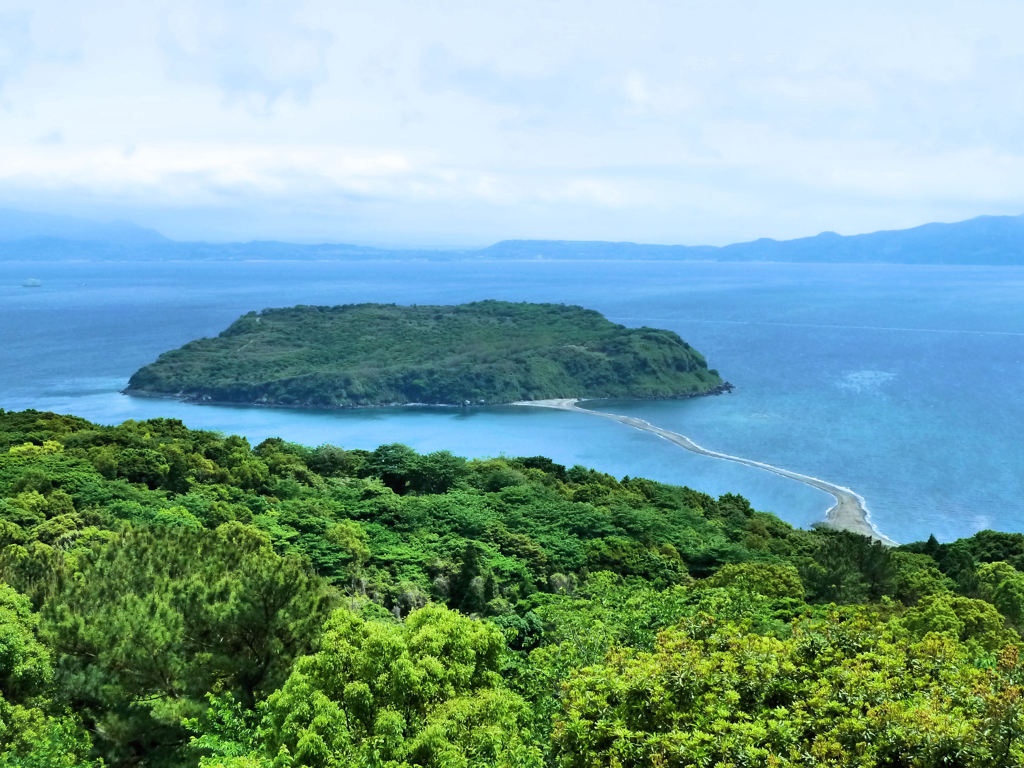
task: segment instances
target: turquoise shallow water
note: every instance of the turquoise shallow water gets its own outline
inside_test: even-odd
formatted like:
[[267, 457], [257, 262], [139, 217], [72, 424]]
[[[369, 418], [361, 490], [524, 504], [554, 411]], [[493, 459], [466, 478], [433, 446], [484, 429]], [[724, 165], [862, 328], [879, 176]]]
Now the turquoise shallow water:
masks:
[[[708, 448], [754, 458], [851, 487], [865, 497], [880, 530], [900, 541], [935, 535], [947, 540], [987, 527], [1024, 532], [1024, 268], [687, 263], [533, 262], [272, 263], [64, 264], [0, 262], [0, 408], [38, 408], [73, 413], [104, 423], [155, 416], [176, 416], [191, 426], [241, 433], [255, 442], [273, 434], [312, 445], [328, 441], [356, 448], [397, 441], [425, 450], [444, 448], [469, 456], [541, 454], [623, 475], [643, 475], [716, 493], [735, 491], [799, 526], [818, 520], [832, 500], [820, 491], [760, 471], [688, 453], [647, 434], [578, 414], [506, 407], [482, 409], [388, 409], [347, 412], [314, 412], [205, 406], [126, 397], [117, 393], [137, 367], [194, 337], [215, 334], [246, 310], [303, 303], [451, 303], [486, 298], [577, 303], [600, 310], [618, 323], [671, 328], [697, 347], [737, 388], [731, 395], [674, 402], [606, 402], [593, 405], [642, 418], [690, 436]], [[29, 276], [43, 280], [42, 289], [20, 287]]]

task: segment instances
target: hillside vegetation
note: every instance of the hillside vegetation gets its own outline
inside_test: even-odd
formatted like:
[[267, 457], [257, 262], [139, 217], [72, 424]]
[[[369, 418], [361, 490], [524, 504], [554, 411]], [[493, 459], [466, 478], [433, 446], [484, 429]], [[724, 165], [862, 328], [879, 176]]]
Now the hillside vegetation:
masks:
[[127, 393], [174, 395], [194, 400], [322, 408], [351, 407], [414, 403], [439, 404], [488, 404], [551, 398], [580, 397], [666, 398], [699, 395], [725, 387], [717, 372], [708, 370], [703, 356], [672, 332], [648, 328], [631, 329], [612, 323], [596, 312], [574, 306], [487, 301], [455, 306], [406, 306], [367, 304], [327, 307], [305, 306], [248, 313], [215, 338], [195, 341], [163, 355], [131, 376]]
[[106, 427], [46, 412], [0, 413], [0, 765], [21, 768], [299, 768], [568, 768], [684, 766], [1004, 767], [1024, 765], [1024, 668], [1019, 657], [1024, 607], [1024, 535], [987, 532], [947, 545], [935, 540], [890, 550], [852, 533], [795, 529], [734, 495], [715, 498], [689, 489], [556, 464], [542, 457], [467, 461], [445, 451], [422, 455], [398, 444], [367, 451], [268, 440], [253, 448], [241, 437], [192, 430], [165, 418]]

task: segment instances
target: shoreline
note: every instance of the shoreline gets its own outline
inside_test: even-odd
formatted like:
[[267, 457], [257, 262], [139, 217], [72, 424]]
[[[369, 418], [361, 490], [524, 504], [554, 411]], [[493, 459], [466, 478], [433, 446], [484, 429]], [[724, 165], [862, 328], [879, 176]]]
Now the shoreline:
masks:
[[[759, 461], [724, 453], [703, 447], [685, 435], [658, 427], [642, 419], [578, 407], [585, 398], [559, 398], [486, 404], [399, 403], [347, 406], [309, 406], [263, 403], [202, 400], [174, 394], [151, 392], [126, 388], [120, 394], [133, 397], [174, 400], [194, 405], [334, 411], [346, 411], [385, 408], [413, 408], [442, 409], [521, 406], [555, 409], [586, 414], [612, 420], [641, 431], [645, 431], [692, 452], [709, 457], [741, 464], [766, 471], [802, 483], [832, 496], [836, 503], [826, 511], [823, 523], [835, 529], [852, 531], [889, 545], [898, 544], [875, 527], [864, 498], [851, 489], [814, 477]], [[674, 399], [684, 399], [728, 393], [733, 387], [730, 383], [725, 383], [705, 392], [684, 395]]]
[[720, 452], [705, 448], [684, 435], [658, 427], [642, 419], [578, 407], [579, 398], [558, 399], [516, 402], [512, 405], [554, 409], [587, 414], [618, 422], [638, 430], [645, 431], [692, 452], [702, 455], [741, 464], [759, 469], [800, 482], [829, 494], [837, 502], [826, 511], [824, 523], [835, 529], [852, 531], [879, 541], [886, 545], [896, 545], [895, 541], [886, 536], [873, 525], [869, 511], [863, 498], [853, 490], [821, 479], [759, 461]]
[[[229, 407], [276, 408], [292, 410], [327, 411], [343, 411], [405, 407], [446, 409], [461, 408], [469, 409], [513, 406], [534, 403], [542, 405], [555, 402], [563, 402], [563, 399], [542, 399], [534, 401], [473, 402], [468, 400], [461, 403], [434, 403], [398, 401], [394, 402], [350, 405], [325, 405], [291, 404], [267, 402], [220, 400], [202, 396], [137, 389], [129, 386], [119, 390], [120, 394], [131, 397], [177, 401], [191, 405]], [[727, 394], [735, 388], [730, 382], [724, 382], [702, 392], [688, 393], [671, 396], [651, 396], [647, 397], [627, 396], [622, 397], [635, 400], [680, 400]]]

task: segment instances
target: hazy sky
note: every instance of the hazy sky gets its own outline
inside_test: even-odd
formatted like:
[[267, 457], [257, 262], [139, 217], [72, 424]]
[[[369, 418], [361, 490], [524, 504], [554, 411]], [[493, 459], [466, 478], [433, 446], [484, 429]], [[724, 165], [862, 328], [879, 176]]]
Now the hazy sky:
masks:
[[830, 229], [848, 233], [1024, 210], [1024, 2], [1008, 2], [828, 2], [752, 2], [448, 1], [214, 2], [0, 0], [0, 207], [134, 220], [177, 238], [326, 240], [421, 245], [474, 244], [515, 237], [634, 240], [643, 242], [724, 243], [762, 236], [793, 237]]

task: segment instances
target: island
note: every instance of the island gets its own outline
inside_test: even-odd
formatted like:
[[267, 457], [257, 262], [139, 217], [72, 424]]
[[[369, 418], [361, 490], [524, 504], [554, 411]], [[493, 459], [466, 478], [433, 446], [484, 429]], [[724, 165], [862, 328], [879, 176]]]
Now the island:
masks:
[[215, 338], [199, 339], [162, 355], [133, 374], [124, 392], [131, 395], [173, 397], [193, 402], [243, 404], [324, 409], [413, 404], [448, 405], [485, 405], [557, 398], [680, 398], [725, 392], [732, 387], [708, 366], [703, 356], [672, 331], [644, 327], [630, 328], [609, 321], [598, 312], [577, 306], [548, 303], [516, 303], [490, 300], [452, 306], [357, 304], [334, 306], [300, 306], [246, 313]]

